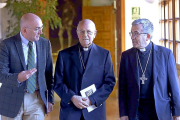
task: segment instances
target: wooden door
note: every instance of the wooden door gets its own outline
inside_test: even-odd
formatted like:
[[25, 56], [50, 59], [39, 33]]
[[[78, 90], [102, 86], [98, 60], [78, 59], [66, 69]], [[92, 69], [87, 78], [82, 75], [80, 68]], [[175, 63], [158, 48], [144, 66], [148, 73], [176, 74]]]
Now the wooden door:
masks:
[[[93, 42], [97, 45], [102, 47], [110, 51], [114, 67], [116, 65], [115, 62], [115, 34], [114, 36], [115, 28], [115, 21], [114, 10], [113, 6], [105, 6], [99, 7], [87, 6], [83, 6], [82, 13], [82, 18], [85, 19], [89, 19], [91, 20], [95, 23], [97, 31], [97, 35]], [[111, 97], [117, 97], [117, 88], [116, 86], [113, 92], [112, 91]]]

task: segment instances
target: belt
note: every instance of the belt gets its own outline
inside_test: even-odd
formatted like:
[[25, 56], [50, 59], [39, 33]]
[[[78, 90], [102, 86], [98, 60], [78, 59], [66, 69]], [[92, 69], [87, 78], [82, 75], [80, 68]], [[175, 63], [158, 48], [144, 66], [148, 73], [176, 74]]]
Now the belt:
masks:
[[[24, 89], [24, 92], [28, 93], [30, 92], [26, 89]], [[39, 89], [38, 89], [33, 92], [39, 92]]]

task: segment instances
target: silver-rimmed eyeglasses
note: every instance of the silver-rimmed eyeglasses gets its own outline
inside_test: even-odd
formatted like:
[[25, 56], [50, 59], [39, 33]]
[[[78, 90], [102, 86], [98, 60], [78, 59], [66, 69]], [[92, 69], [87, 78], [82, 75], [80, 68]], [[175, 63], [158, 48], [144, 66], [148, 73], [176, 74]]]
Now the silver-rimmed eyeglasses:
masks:
[[130, 37], [134, 36], [135, 37], [136, 37], [141, 34], [147, 34], [149, 33], [145, 33], [133, 32], [135, 33], [129, 32]]
[[36, 27], [35, 29], [29, 27], [25, 27], [31, 29], [35, 32], [38, 33], [36, 32], [42, 31], [43, 27], [44, 26], [40, 27]]
[[92, 35], [94, 33], [91, 31], [79, 30], [78, 29], [78, 33], [81, 35], [84, 35], [86, 33], [88, 35]]

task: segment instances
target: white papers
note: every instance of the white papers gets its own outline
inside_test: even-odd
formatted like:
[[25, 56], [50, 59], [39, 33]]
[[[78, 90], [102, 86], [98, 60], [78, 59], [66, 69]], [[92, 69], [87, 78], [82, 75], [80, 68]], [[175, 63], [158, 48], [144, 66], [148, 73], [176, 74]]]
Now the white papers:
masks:
[[[93, 94], [96, 90], [96, 88], [94, 84], [92, 84], [92, 85], [80, 91], [82, 97], [87, 97]], [[92, 106], [87, 107], [88, 112], [90, 112], [97, 108], [95, 105], [90, 105]]]
[[2, 84], [1, 82], [0, 84], [0, 88], [1, 88]]

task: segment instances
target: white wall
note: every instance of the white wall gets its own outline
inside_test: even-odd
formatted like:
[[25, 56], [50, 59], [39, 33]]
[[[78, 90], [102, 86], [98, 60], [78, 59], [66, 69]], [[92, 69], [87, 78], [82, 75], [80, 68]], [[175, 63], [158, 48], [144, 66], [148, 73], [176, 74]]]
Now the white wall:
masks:
[[[11, 15], [8, 14], [8, 11], [6, 7], [2, 8], [0, 10], [0, 17], [1, 21], [0, 19], [1, 29], [0, 28], [1, 32], [0, 30], [2, 36], [1, 37], [3, 38], [0, 38], [0, 41], [6, 38], [7, 33], [6, 32], [8, 25], [7, 20], [11, 19]], [[5, 0], [0, 0], [1, 3], [2, 1], [2, 3], [7, 1]], [[15, 20], [17, 19], [13, 18], [12, 17], [13, 21], [17, 21]]]
[[[2, 39], [5, 39], [7, 34], [7, 31], [6, 33], [8, 25], [7, 20], [10, 20], [11, 19], [11, 15], [8, 14], [8, 12], [7, 8], [2, 8], [1, 10], [0, 8], [1, 12], [1, 17], [0, 15], [2, 22], [1, 20], [2, 24]], [[16, 20], [14, 17], [13, 19], [14, 23]]]
[[111, 6], [114, 0], [91, 0], [91, 6]]
[[2, 38], [1, 37], [0, 41], [6, 38], [7, 32], [6, 33], [8, 25], [7, 19], [8, 20], [12, 19], [14, 23], [16, 20], [17, 22], [16, 18], [11, 18], [11, 15], [8, 14], [8, 12], [7, 8], [1, 8], [0, 11], [1, 15], [0, 13], [0, 20], [1, 18], [0, 22], [1, 26], [1, 30]]
[[132, 13], [131, 8], [134, 7], [140, 7], [140, 18], [146, 18], [148, 19], [153, 23], [154, 27], [154, 32], [152, 40], [155, 44], [159, 44], [159, 15], [158, 4], [158, 0], [154, 0], [156, 1], [153, 3], [149, 3], [144, 0], [125, 0], [125, 22], [126, 20], [125, 25], [126, 23], [125, 27], [126, 31], [125, 32], [125, 48], [126, 50], [132, 47], [132, 44], [131, 39], [129, 35], [129, 33], [131, 30], [131, 24], [133, 20], [131, 18]]

